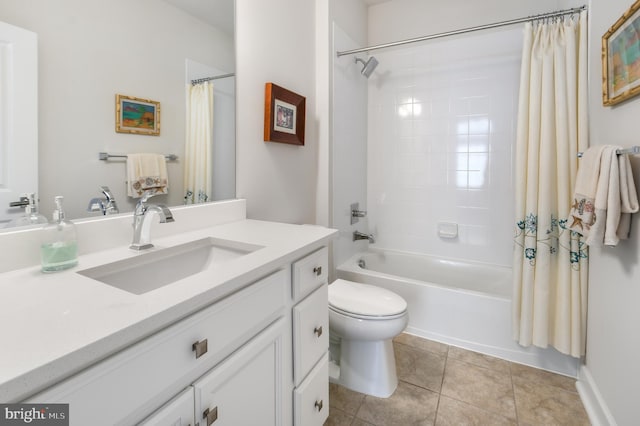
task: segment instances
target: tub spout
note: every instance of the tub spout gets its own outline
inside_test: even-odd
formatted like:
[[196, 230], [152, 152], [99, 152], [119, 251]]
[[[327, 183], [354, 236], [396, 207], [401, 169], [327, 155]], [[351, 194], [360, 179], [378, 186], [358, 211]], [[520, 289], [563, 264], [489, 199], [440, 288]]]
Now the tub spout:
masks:
[[371, 244], [375, 243], [375, 239], [373, 235], [374, 234], [366, 234], [358, 231], [354, 231], [353, 236], [353, 241], [362, 240], [368, 240]]

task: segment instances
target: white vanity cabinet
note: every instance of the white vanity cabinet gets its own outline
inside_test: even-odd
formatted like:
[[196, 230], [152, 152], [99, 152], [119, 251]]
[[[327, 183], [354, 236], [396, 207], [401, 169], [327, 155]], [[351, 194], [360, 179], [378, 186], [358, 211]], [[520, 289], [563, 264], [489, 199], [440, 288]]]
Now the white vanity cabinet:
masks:
[[284, 260], [271, 266], [279, 269], [263, 278], [250, 284], [156, 333], [29, 398], [26, 402], [69, 403], [70, 425], [151, 425], [306, 426], [323, 425], [328, 415], [328, 249], [324, 246], [292, 262]]
[[[156, 412], [164, 403], [222, 361], [241, 347], [279, 318], [286, 316], [288, 285], [290, 280], [288, 271], [280, 270], [240, 291], [120, 352], [39, 394], [29, 399], [30, 402], [70, 403], [70, 425], [100, 425], [133, 424]], [[247, 348], [240, 349], [246, 354]]]
[[295, 262], [292, 267], [292, 292], [295, 305], [292, 310], [293, 324], [294, 401], [294, 425], [299, 426], [323, 425], [328, 415], [329, 406], [328, 359], [329, 335], [328, 312], [328, 248], [323, 248]]

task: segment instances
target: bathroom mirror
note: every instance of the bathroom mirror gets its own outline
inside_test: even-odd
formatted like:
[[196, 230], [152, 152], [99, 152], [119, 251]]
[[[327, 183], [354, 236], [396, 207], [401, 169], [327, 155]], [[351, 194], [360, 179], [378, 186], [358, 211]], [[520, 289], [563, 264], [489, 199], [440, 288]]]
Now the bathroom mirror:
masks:
[[[105, 161], [98, 158], [100, 152], [116, 155], [147, 152], [177, 155], [178, 159], [167, 163], [169, 182], [168, 194], [155, 197], [152, 201], [172, 206], [184, 204], [183, 186], [186, 113], [186, 90], [191, 79], [231, 74], [232, 76], [215, 80], [213, 155], [214, 190], [211, 201], [235, 198], [235, 81], [234, 0], [113, 0], [98, 2], [79, 0], [2, 0], [0, 20], [36, 33], [38, 38], [38, 193], [41, 213], [50, 218], [55, 195], [63, 195], [68, 216], [72, 219], [103, 216], [101, 212], [87, 212], [90, 199], [102, 196], [100, 186], [110, 186], [121, 213], [132, 212], [137, 200], [126, 196], [126, 158], [113, 157]], [[115, 126], [117, 94], [160, 102], [160, 135], [116, 133]], [[35, 173], [25, 168], [22, 173]]]

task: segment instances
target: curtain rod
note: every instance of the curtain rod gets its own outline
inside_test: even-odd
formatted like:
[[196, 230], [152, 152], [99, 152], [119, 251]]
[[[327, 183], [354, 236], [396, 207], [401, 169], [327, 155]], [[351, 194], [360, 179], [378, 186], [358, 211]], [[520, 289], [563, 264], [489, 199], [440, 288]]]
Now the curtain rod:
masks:
[[426, 36], [408, 39], [395, 42], [386, 43], [367, 47], [337, 52], [338, 57], [385, 48], [423, 41], [482, 30], [500, 27], [530, 21], [541, 19], [557, 17], [577, 13], [587, 9], [586, 5], [578, 7], [554, 12], [553, 12], [526, 17], [473, 27], [466, 28], [457, 30], [439, 33]]
[[202, 83], [213, 80], [226, 78], [235, 76], [235, 73], [227, 73], [229, 74], [224, 74], [216, 76], [203, 78], [199, 79], [191, 80], [191, 84], [194, 85]]

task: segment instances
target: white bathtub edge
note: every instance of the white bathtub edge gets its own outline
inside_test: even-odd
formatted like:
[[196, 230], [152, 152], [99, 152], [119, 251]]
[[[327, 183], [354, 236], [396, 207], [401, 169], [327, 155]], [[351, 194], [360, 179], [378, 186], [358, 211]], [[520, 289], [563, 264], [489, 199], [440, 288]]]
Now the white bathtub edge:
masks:
[[578, 374], [578, 380], [576, 384], [577, 391], [584, 406], [590, 421], [593, 426], [618, 426], [601, 394], [587, 366], [583, 364], [580, 368]]

